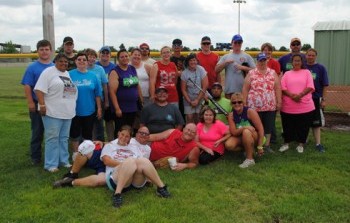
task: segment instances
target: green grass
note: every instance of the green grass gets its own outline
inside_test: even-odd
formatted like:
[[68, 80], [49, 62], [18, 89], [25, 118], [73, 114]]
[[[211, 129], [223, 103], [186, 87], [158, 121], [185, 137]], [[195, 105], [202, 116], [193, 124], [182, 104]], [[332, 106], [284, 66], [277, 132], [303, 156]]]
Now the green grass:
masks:
[[[52, 190], [52, 183], [68, 170], [63, 169], [54, 174], [45, 172], [42, 167], [31, 167], [28, 155], [28, 145], [30, 134], [29, 120], [22, 87], [19, 83], [25, 68], [0, 68], [0, 124], [0, 146], [1, 150], [0, 165], [1, 174], [0, 179], [0, 222], [175, 222], [290, 222], [350, 222], [350, 167], [349, 163], [350, 153], [350, 138], [348, 132], [322, 131], [322, 139], [327, 151], [323, 154], [316, 152], [312, 136], [303, 154], [298, 154], [293, 148], [283, 154], [277, 153], [259, 158], [255, 166], [242, 170], [237, 166], [243, 161], [239, 154], [228, 153], [220, 160], [210, 165], [177, 173], [169, 170], [159, 170], [160, 176], [168, 184], [172, 199], [161, 199], [155, 196], [155, 188], [149, 188], [139, 191], [131, 191], [124, 195], [124, 206], [120, 209], [113, 209], [111, 203], [111, 192], [104, 188], [72, 188]], [[81, 176], [92, 173], [91, 170], [83, 170]], [[275, 151], [279, 145], [274, 145]]]

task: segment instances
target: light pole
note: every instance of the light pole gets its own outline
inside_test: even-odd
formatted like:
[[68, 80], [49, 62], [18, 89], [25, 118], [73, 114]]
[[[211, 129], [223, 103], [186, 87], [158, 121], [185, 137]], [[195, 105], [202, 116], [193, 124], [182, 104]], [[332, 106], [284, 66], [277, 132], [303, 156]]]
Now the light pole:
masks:
[[101, 46], [105, 46], [105, 0], [103, 0], [103, 45]]
[[244, 0], [233, 0], [233, 3], [238, 3], [238, 34], [240, 34], [240, 4], [242, 3], [246, 3], [246, 1]]

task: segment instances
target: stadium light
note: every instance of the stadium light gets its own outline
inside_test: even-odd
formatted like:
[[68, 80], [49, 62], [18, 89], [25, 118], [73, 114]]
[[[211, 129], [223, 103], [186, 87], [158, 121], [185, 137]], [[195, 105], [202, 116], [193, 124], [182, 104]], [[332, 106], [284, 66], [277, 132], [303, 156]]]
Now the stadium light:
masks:
[[240, 34], [240, 4], [242, 3], [246, 3], [246, 1], [244, 0], [233, 0], [233, 3], [238, 3], [238, 34]]
[[103, 0], [103, 45], [101, 46], [105, 46], [105, 0]]

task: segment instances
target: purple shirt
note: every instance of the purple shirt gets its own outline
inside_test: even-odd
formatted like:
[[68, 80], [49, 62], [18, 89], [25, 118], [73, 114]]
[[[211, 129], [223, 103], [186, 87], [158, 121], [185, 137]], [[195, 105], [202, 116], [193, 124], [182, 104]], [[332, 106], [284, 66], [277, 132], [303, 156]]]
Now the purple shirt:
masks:
[[312, 95], [314, 99], [318, 99], [323, 96], [323, 90], [324, 86], [328, 86], [329, 84], [328, 76], [326, 68], [322, 65], [318, 63], [311, 65], [307, 65], [307, 69], [309, 69], [312, 75], [314, 83], [315, 90]]

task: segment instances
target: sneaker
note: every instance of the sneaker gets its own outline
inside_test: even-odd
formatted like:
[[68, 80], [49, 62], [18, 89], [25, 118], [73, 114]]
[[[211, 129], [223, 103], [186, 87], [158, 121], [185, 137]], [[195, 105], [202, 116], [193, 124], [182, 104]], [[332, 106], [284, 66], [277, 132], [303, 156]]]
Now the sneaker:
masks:
[[316, 149], [320, 152], [322, 153], [326, 151], [325, 150], [323, 146], [321, 145], [323, 144], [318, 144], [317, 146], [316, 144]]
[[34, 160], [34, 158], [31, 162], [33, 166], [40, 166], [41, 164], [41, 160]]
[[59, 171], [59, 169], [55, 167], [54, 168], [50, 168], [46, 170], [50, 172], [50, 173], [54, 173]]
[[303, 153], [304, 149], [303, 146], [300, 145], [296, 147], [296, 149], [298, 152], [299, 153]]
[[53, 188], [67, 187], [71, 187], [73, 186], [72, 183], [74, 180], [74, 179], [69, 177], [65, 177], [64, 179], [59, 180], [55, 182], [54, 181]]
[[119, 208], [121, 207], [122, 203], [122, 197], [120, 193], [116, 193], [118, 194], [114, 194], [112, 198], [112, 203], [114, 207]]
[[63, 166], [66, 168], [71, 168], [73, 166], [69, 163], [68, 163]]
[[283, 152], [289, 149], [289, 145], [287, 144], [285, 144], [281, 146], [279, 150], [281, 152]]
[[266, 153], [275, 153], [274, 150], [272, 150], [270, 146], [266, 147], [264, 149], [265, 154]]
[[70, 178], [77, 179], [78, 177], [78, 173], [71, 173], [70, 171], [64, 175], [62, 179], [66, 178]]
[[243, 163], [238, 166], [241, 168], [246, 168], [250, 166], [255, 165], [255, 161], [253, 159], [249, 160], [251, 159], [246, 159]]
[[164, 187], [158, 187], [156, 191], [156, 194], [161, 197], [165, 198], [169, 198], [170, 196], [170, 194], [167, 189], [167, 186], [162, 186]]

